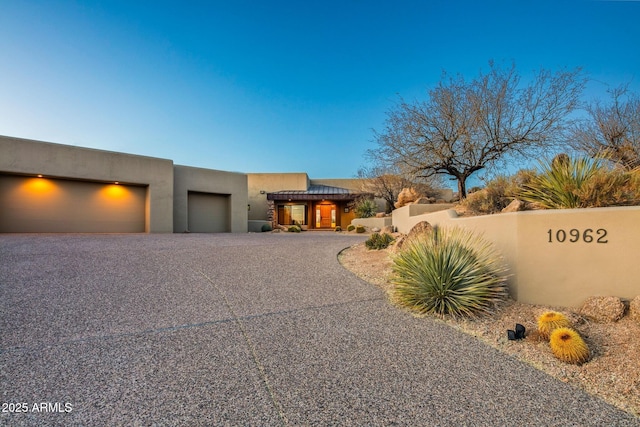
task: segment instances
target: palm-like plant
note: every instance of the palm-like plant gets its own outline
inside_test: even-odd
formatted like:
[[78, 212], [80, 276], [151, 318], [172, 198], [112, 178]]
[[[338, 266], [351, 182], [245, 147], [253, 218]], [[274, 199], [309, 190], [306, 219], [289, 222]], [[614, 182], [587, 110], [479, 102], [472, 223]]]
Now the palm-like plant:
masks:
[[560, 155], [553, 160], [550, 165], [541, 164], [541, 173], [532, 178], [529, 183], [522, 186], [519, 196], [523, 200], [535, 203], [541, 208], [552, 209], [567, 209], [584, 207], [579, 193], [583, 187], [602, 168], [601, 161], [584, 157], [577, 159], [571, 159], [565, 155]]
[[541, 164], [541, 172], [530, 179], [527, 183], [523, 184], [517, 196], [523, 200], [531, 202], [544, 209], [566, 209], [626, 205], [632, 205], [640, 202], [640, 170], [625, 171], [618, 168], [609, 168], [604, 159], [583, 157], [576, 159], [572, 159], [565, 155], [559, 155], [549, 165]]
[[447, 315], [460, 316], [472, 316], [477, 314], [490, 312], [496, 303], [504, 299], [507, 295], [505, 280], [506, 269], [501, 258], [489, 243], [471, 231], [459, 228], [442, 229], [436, 226], [433, 231], [409, 242], [394, 259], [393, 298], [398, 304], [424, 314], [434, 314], [442, 317]]
[[357, 200], [354, 207], [354, 211], [356, 218], [367, 218], [374, 217], [376, 214], [377, 206], [376, 202], [372, 199], [366, 198], [362, 198]]

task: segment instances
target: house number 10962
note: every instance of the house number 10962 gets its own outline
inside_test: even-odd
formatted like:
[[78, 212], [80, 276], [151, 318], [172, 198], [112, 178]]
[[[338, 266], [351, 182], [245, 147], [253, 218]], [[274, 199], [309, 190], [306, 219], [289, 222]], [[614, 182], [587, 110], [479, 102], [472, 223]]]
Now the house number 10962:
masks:
[[607, 230], [601, 228], [594, 231], [593, 229], [586, 229], [583, 231], [576, 229], [570, 229], [568, 232], [563, 229], [554, 230], [550, 229], [548, 231], [548, 243], [559, 242], [559, 243], [568, 242], [575, 243], [581, 240], [586, 243], [591, 243], [593, 242], [603, 244], [608, 243], [607, 234]]

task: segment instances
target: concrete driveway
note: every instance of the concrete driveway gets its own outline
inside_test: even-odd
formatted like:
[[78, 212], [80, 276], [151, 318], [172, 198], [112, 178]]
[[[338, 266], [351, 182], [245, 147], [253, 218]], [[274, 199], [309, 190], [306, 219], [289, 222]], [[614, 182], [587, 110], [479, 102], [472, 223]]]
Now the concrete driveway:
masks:
[[188, 235], [0, 235], [0, 425], [169, 426], [375, 425], [446, 426], [639, 426], [640, 420], [493, 349], [436, 321], [415, 318], [390, 306], [380, 290], [360, 280], [339, 265], [336, 254], [364, 237], [309, 232], [300, 234]]

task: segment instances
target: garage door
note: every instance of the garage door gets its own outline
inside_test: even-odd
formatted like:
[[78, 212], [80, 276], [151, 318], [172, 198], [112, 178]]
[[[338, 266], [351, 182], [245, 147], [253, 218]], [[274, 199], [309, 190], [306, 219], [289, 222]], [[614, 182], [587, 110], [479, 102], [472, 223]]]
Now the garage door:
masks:
[[188, 228], [190, 232], [211, 233], [230, 232], [230, 196], [226, 195], [197, 192], [188, 192]]
[[124, 233], [145, 231], [145, 213], [146, 187], [109, 183], [111, 184], [70, 180], [6, 175], [0, 175], [0, 232], [113, 232]]

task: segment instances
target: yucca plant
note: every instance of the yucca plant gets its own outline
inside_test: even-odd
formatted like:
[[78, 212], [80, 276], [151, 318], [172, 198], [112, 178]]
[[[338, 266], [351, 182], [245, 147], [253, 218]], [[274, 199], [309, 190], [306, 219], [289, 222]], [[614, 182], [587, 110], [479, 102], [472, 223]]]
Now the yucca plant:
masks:
[[543, 209], [564, 209], [585, 207], [579, 195], [580, 191], [585, 183], [595, 175], [602, 166], [600, 161], [584, 157], [574, 160], [565, 155], [559, 155], [549, 164], [540, 163], [541, 173], [533, 177], [528, 183], [523, 185], [518, 195], [523, 200], [534, 203]]
[[538, 325], [538, 330], [542, 338], [548, 340], [551, 334], [555, 329], [562, 328], [570, 327], [571, 326], [568, 318], [561, 313], [553, 311], [548, 311], [539, 316], [537, 323]]
[[541, 172], [522, 185], [516, 194], [520, 199], [531, 202], [544, 209], [558, 209], [632, 205], [640, 203], [640, 174], [638, 170], [626, 171], [615, 167], [611, 167], [606, 163], [605, 159], [584, 157], [573, 160], [566, 155], [559, 155], [548, 165], [541, 163]]
[[490, 312], [494, 305], [508, 296], [505, 281], [506, 268], [501, 258], [489, 243], [471, 231], [459, 228], [443, 229], [435, 226], [432, 231], [410, 241], [393, 260], [393, 288], [392, 295], [397, 304], [423, 314], [434, 314], [442, 317], [447, 315], [458, 316], [472, 316], [477, 314]]
[[365, 198], [361, 198], [356, 201], [354, 208], [355, 218], [368, 218], [376, 216], [377, 206], [376, 202], [373, 199]]
[[550, 340], [550, 347], [555, 357], [565, 362], [575, 364], [581, 364], [585, 362], [589, 359], [590, 353], [588, 347], [578, 332], [570, 328], [558, 328], [551, 333]]

